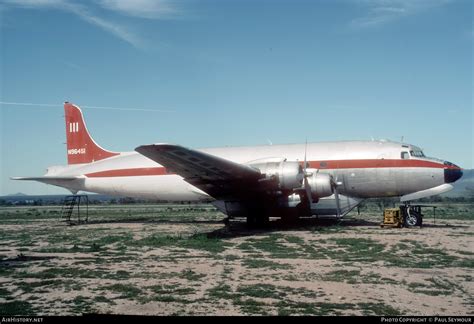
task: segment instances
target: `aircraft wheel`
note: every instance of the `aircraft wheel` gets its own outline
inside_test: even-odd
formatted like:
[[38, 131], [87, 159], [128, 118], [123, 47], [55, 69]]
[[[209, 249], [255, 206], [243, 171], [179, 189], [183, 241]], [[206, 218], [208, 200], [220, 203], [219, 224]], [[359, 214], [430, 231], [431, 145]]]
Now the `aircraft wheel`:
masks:
[[410, 227], [421, 226], [422, 222], [422, 216], [420, 213], [413, 211], [407, 210], [405, 218], [405, 222], [404, 222], [406, 227]]

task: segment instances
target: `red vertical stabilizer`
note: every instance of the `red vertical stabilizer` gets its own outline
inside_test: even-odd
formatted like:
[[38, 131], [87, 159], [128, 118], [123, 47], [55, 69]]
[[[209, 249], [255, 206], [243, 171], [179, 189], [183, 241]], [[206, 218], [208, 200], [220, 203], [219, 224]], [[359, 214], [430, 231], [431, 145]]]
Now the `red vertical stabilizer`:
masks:
[[108, 151], [99, 146], [91, 137], [86, 127], [80, 108], [69, 102], [65, 102], [64, 106], [66, 127], [67, 151], [68, 164], [76, 164], [89, 163], [111, 157], [120, 154], [118, 153]]

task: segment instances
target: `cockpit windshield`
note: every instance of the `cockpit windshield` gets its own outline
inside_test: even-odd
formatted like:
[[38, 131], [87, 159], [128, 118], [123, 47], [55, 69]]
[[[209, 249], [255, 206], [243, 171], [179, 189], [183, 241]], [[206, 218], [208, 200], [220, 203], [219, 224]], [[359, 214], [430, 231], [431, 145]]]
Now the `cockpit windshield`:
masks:
[[423, 151], [419, 150], [411, 150], [410, 153], [410, 155], [414, 157], [418, 157], [422, 158], [426, 156], [424, 155]]

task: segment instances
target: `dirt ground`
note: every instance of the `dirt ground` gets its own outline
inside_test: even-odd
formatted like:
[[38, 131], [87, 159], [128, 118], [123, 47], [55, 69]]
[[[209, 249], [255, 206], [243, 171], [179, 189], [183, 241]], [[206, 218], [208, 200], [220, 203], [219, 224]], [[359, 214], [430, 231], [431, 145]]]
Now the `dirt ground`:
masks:
[[462, 205], [463, 217], [426, 218], [422, 228], [380, 228], [381, 212], [374, 210], [350, 214], [345, 220], [336, 223], [306, 218], [290, 225], [273, 218], [269, 229], [250, 230], [241, 221], [233, 221], [228, 227], [222, 223], [223, 215], [206, 206], [169, 206], [160, 208], [147, 206], [123, 206], [119, 208], [91, 207], [88, 223], [70, 227], [60, 220], [58, 207], [2, 208], [0, 212], [0, 315], [75, 315], [90, 313], [153, 315], [447, 315], [474, 315], [474, 309], [474, 220], [471, 207]]

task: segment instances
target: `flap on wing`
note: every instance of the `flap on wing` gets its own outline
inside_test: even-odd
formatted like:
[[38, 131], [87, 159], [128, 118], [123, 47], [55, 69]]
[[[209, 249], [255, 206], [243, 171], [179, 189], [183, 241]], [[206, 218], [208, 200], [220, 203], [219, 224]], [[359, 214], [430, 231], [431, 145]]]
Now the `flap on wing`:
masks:
[[189, 183], [199, 188], [214, 197], [220, 197], [234, 193], [238, 190], [236, 183], [255, 181], [260, 178], [261, 174], [258, 170], [246, 165], [241, 164], [218, 157], [213, 155], [190, 149], [181, 146], [169, 144], [152, 144], [138, 147], [134, 150], [162, 165], [172, 172], [181, 176]]

